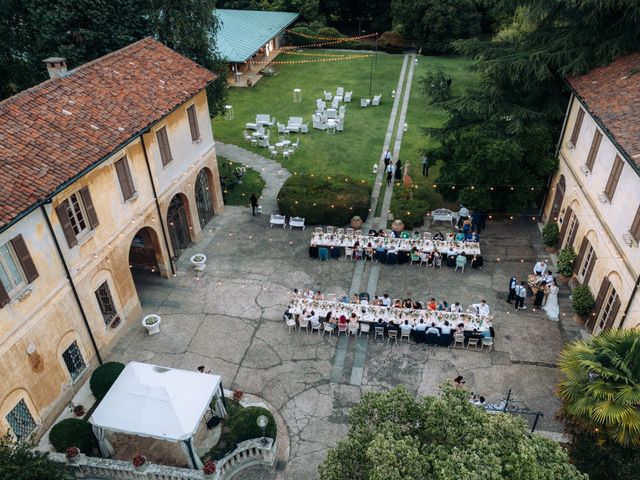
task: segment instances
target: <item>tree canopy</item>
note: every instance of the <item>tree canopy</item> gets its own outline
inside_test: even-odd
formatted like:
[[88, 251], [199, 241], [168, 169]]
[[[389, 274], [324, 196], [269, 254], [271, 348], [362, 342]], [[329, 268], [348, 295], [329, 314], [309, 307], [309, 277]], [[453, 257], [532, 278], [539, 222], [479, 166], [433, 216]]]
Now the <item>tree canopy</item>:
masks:
[[561, 478], [567, 480], [587, 478], [570, 465], [566, 454], [556, 443], [538, 436], [529, 436], [523, 420], [508, 414], [491, 415], [470, 403], [468, 391], [444, 384], [439, 397], [416, 397], [402, 386], [386, 392], [367, 392], [350, 413], [350, 430], [346, 438], [339, 441], [319, 467], [321, 480], [416, 480], [420, 479], [447, 480], [474, 479], [509, 480]]
[[30, 444], [25, 442], [16, 442], [8, 432], [7, 434], [0, 438], [0, 479], [7, 480], [64, 480], [68, 478], [62, 465], [53, 461], [48, 458], [48, 454], [34, 450]]

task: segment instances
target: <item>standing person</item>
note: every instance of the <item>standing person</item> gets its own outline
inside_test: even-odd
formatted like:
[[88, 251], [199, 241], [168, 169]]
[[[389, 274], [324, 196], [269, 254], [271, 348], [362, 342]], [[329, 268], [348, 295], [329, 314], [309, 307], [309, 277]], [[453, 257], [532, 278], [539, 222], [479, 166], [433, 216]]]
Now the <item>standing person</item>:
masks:
[[543, 301], [545, 296], [548, 292], [548, 288], [546, 285], [542, 286], [543, 285], [539, 286], [534, 298], [533, 307], [536, 308], [542, 308]]
[[383, 157], [385, 168], [386, 169], [389, 165], [391, 161], [392, 155], [388, 148], [384, 151]]
[[423, 176], [428, 177], [429, 175], [429, 167], [428, 158], [425, 154], [422, 158], [422, 172]]
[[256, 213], [256, 209], [258, 206], [258, 200], [255, 194], [256, 193], [253, 193], [250, 198], [250, 201], [252, 210], [252, 214], [254, 217]]
[[395, 179], [399, 181], [402, 179], [402, 166], [401, 161], [402, 160], [398, 159], [395, 165]]
[[386, 168], [387, 176], [387, 184], [388, 186], [391, 185], [393, 178], [394, 171], [394, 167], [393, 164], [389, 164]]
[[516, 299], [516, 293], [517, 279], [515, 275], [514, 275], [510, 278], [509, 285], [509, 293], [507, 301], [507, 303], [511, 303], [511, 299]]
[[534, 266], [533, 271], [534, 275], [538, 277], [542, 277], [547, 269], [547, 267], [546, 260], [539, 260]]
[[556, 281], [554, 279], [552, 283], [549, 287], [549, 292], [547, 298], [546, 304], [543, 308], [546, 312], [550, 320], [555, 321], [559, 321], [559, 308], [557, 296], [559, 291], [559, 288]]
[[523, 310], [527, 308], [528, 307], [524, 306], [524, 301], [526, 297], [526, 291], [525, 282], [521, 281], [519, 285], [516, 286], [516, 297], [515, 308], [516, 310], [523, 309]]

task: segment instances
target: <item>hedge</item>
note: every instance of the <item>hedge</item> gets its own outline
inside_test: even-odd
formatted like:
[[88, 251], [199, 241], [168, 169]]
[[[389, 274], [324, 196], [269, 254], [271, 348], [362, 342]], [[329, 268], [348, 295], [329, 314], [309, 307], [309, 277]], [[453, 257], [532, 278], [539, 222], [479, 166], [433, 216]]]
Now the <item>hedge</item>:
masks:
[[378, 40], [378, 46], [383, 50], [389, 53], [402, 53], [404, 50], [404, 38], [400, 33], [391, 31], [387, 31], [380, 36]]
[[230, 432], [230, 439], [232, 443], [237, 444], [246, 440], [262, 437], [262, 432], [257, 423], [258, 416], [265, 415], [269, 421], [265, 431], [265, 437], [276, 439], [277, 429], [274, 418], [270, 412], [266, 409], [261, 407], [245, 407], [237, 410], [234, 415], [229, 418], [226, 424]]
[[394, 196], [392, 200], [391, 209], [395, 219], [399, 219], [403, 221], [406, 231], [423, 225], [424, 217], [426, 213], [430, 210], [430, 203], [427, 196], [429, 192], [423, 187], [416, 189], [405, 186], [400, 187], [395, 187], [394, 192]]
[[107, 362], [96, 369], [93, 373], [90, 379], [90, 388], [94, 396], [97, 400], [101, 400], [106, 394], [122, 371], [125, 366], [119, 362]]
[[278, 203], [281, 214], [288, 216], [297, 216], [305, 218], [305, 224], [314, 225], [322, 224], [340, 226], [348, 224], [353, 216], [358, 215], [365, 221], [369, 213], [371, 189], [370, 185], [359, 180], [342, 176], [329, 180], [324, 177], [319, 177], [307, 175], [292, 175], [284, 184], [278, 195]]
[[94, 449], [98, 446], [97, 441], [92, 431], [91, 425], [87, 422], [77, 418], [68, 418], [54, 425], [49, 434], [49, 440], [56, 451], [62, 453], [66, 452], [67, 448], [74, 446], [80, 449], [81, 452], [92, 456]]

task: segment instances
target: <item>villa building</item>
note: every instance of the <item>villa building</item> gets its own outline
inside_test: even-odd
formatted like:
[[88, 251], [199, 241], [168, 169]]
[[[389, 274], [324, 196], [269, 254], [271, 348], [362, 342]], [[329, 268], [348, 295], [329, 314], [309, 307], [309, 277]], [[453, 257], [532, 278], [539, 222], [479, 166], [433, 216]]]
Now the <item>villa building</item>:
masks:
[[45, 59], [51, 79], [0, 103], [0, 374], [0, 429], [23, 439], [44, 432], [131, 323], [139, 321], [142, 310], [131, 270], [139, 268], [166, 278], [175, 273], [175, 260], [190, 243], [200, 240], [206, 222], [224, 209], [205, 89], [216, 75], [152, 39], [147, 38], [68, 72], [63, 58]]
[[553, 179], [544, 211], [544, 220], [559, 222], [561, 247], [572, 246], [578, 255], [574, 265], [577, 281], [588, 285], [596, 298], [595, 310], [585, 325], [594, 334], [613, 328], [640, 328], [640, 246], [640, 123], [637, 118], [640, 110], [640, 52], [618, 59], [606, 67], [598, 68], [582, 76], [568, 79], [572, 94], [558, 148], [559, 168]]

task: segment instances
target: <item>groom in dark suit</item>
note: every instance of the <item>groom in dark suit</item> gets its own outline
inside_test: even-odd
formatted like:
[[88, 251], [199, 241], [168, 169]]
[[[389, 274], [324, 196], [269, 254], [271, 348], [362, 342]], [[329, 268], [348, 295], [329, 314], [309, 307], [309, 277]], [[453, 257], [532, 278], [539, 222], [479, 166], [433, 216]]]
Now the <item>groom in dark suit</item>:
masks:
[[516, 291], [515, 291], [517, 284], [517, 279], [515, 275], [514, 275], [510, 278], [509, 285], [509, 294], [507, 299], [507, 303], [511, 303], [511, 299], [516, 299]]

